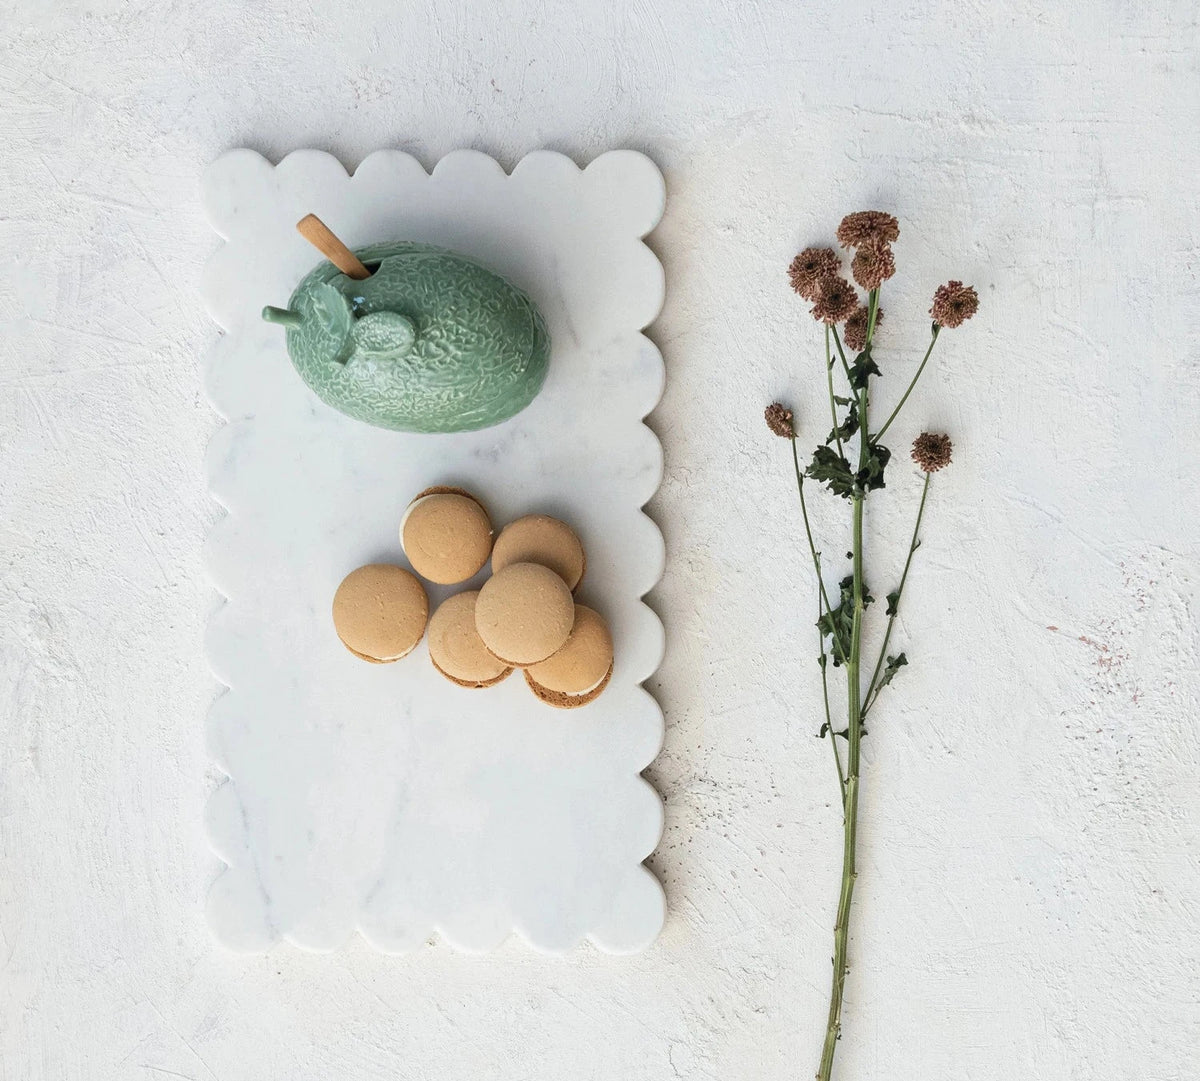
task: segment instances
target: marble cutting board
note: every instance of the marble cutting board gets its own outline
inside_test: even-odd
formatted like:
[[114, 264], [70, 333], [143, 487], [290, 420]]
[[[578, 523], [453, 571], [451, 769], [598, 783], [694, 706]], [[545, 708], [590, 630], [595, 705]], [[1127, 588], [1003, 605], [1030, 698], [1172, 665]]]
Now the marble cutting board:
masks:
[[[464, 951], [489, 951], [514, 933], [539, 951], [560, 952], [587, 940], [608, 953], [635, 952], [653, 941], [665, 917], [662, 888], [642, 862], [662, 836], [663, 804], [640, 774], [660, 750], [664, 726], [659, 706], [641, 685], [661, 663], [664, 630], [642, 598], [662, 577], [664, 550], [660, 532], [641, 509], [662, 481], [661, 447], [642, 420], [660, 399], [664, 375], [661, 354], [643, 334], [664, 300], [663, 268], [643, 241], [664, 212], [664, 180], [649, 159], [632, 151], [607, 152], [582, 169], [561, 154], [534, 151], [507, 175], [494, 159], [474, 151], [453, 152], [428, 173], [413, 157], [397, 151], [374, 152], [352, 174], [322, 151], [298, 150], [274, 166], [255, 152], [235, 149], [209, 166], [203, 184], [206, 213], [224, 242], [205, 269], [203, 297], [223, 333], [206, 360], [208, 395], [226, 422], [211, 442], [208, 464], [209, 489], [227, 511], [209, 536], [205, 559], [225, 602], [209, 621], [207, 647], [212, 669], [228, 689], [214, 704], [206, 725], [211, 754], [227, 776], [208, 801], [207, 828], [213, 850], [225, 865], [208, 894], [207, 918], [218, 941], [238, 951], [264, 950], [282, 938], [310, 950], [336, 950], [357, 930], [379, 950], [402, 954], [438, 935]], [[344, 417], [317, 400], [289, 364], [281, 330], [258, 319], [264, 304], [285, 304], [296, 282], [319, 258], [293, 227], [309, 211], [317, 214], [352, 247], [390, 238], [432, 242], [477, 258], [529, 292], [547, 318], [554, 345], [547, 386], [530, 407], [507, 423], [481, 432], [435, 436], [386, 432]], [[416, 491], [434, 484], [461, 484], [481, 496], [498, 525], [525, 512], [546, 511], [574, 524], [588, 549], [588, 573], [579, 598], [608, 616], [617, 650], [612, 681], [604, 696], [578, 711], [556, 711], [534, 700], [518, 674], [489, 691], [459, 689], [433, 671], [424, 646], [394, 665], [364, 665], [341, 647], [330, 624], [329, 605], [340, 578], [365, 561], [405, 562], [396, 535], [403, 508]], [[448, 591], [430, 586], [431, 606]]]

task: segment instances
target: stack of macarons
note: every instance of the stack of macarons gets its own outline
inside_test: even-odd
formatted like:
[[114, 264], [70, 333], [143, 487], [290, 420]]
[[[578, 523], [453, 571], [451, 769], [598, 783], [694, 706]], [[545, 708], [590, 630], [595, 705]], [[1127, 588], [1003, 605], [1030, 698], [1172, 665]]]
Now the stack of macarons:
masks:
[[[559, 708], [578, 707], [595, 699], [607, 686], [613, 667], [613, 644], [607, 624], [597, 611], [576, 602], [573, 595], [586, 570], [586, 555], [577, 534], [565, 522], [537, 513], [510, 522], [496, 537], [484, 506], [475, 496], [459, 488], [437, 487], [420, 492], [409, 504], [400, 525], [400, 542], [416, 574], [393, 564], [371, 564], [354, 570], [339, 586], [332, 605], [335, 628], [344, 645], [359, 658], [376, 663], [389, 663], [410, 654], [428, 629], [428, 649], [433, 666], [452, 683], [473, 689], [494, 686], [520, 667], [531, 690], [542, 701]], [[457, 585], [475, 576], [491, 559], [492, 575], [480, 588], [451, 595], [430, 616], [427, 595], [417, 575], [439, 585]]]

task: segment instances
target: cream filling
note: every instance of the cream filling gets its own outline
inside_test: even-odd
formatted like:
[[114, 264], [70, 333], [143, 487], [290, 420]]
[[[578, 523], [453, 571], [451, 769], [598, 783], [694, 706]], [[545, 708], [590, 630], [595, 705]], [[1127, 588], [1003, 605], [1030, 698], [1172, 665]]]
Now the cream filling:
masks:
[[354, 655], [369, 662], [384, 664], [393, 663], [411, 654], [416, 647], [417, 643], [400, 653], [384, 657], [377, 657], [354, 647], [339, 633], [338, 636], [343, 645]]
[[579, 695], [585, 695], [591, 693], [603, 684], [608, 677], [609, 673], [606, 669], [605, 673], [590, 686], [584, 690], [577, 692], [567, 692]]
[[604, 673], [588, 687], [578, 690], [557, 690], [544, 684], [539, 684], [549, 690], [553, 690], [568, 697], [578, 697], [585, 696], [591, 693], [601, 686], [609, 676], [609, 672], [607, 669]]

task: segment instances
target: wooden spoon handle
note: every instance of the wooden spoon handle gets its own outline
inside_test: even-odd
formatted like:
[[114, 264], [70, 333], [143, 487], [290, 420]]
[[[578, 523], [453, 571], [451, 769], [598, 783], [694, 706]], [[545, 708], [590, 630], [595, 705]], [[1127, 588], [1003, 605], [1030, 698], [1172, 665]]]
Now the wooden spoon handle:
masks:
[[334, 233], [314, 214], [309, 214], [297, 223], [297, 230], [332, 263], [344, 274], [351, 278], [360, 280], [368, 278], [370, 273], [366, 267]]

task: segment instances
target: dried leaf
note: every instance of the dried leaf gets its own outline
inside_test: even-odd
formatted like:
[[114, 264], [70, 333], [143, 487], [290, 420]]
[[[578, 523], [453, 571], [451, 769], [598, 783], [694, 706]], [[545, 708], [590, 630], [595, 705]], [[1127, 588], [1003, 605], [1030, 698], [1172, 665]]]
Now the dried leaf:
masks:
[[888, 656], [884, 671], [878, 684], [877, 691], [888, 685], [893, 679], [900, 668], [908, 664], [905, 652], [894, 656]]
[[853, 495], [855, 486], [855, 477], [846, 458], [831, 447], [819, 445], [814, 452], [812, 460], [806, 471], [806, 475], [812, 479], [825, 484], [832, 492], [845, 498], [849, 498]]

